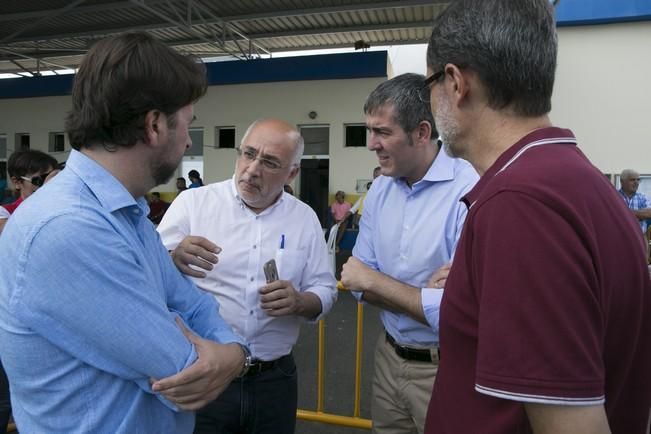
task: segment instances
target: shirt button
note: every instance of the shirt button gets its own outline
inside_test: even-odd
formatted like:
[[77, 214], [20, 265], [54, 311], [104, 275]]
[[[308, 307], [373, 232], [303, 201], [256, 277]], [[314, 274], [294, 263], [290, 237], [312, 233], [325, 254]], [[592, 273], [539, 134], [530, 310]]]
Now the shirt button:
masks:
[[249, 314], [250, 312], [250, 315], [253, 315], [253, 310], [250, 310]]
[[253, 245], [253, 249], [256, 249], [257, 247], [257, 245]]
[[251, 277], [250, 280], [252, 283], [254, 281], [254, 277]]

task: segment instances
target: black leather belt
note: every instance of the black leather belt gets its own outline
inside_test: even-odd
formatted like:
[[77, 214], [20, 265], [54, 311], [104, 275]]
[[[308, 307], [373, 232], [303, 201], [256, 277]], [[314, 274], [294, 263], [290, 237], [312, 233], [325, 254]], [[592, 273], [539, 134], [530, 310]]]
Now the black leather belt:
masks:
[[243, 377], [249, 377], [254, 376], [260, 373], [270, 370], [274, 368], [283, 360], [292, 356], [290, 355], [286, 355], [284, 356], [272, 361], [263, 361], [254, 359], [252, 362], [250, 367], [248, 371]]
[[419, 349], [411, 348], [397, 344], [393, 337], [387, 332], [385, 333], [387, 342], [393, 347], [397, 355], [405, 360], [425, 362], [432, 363], [432, 357], [431, 353], [429, 349]]

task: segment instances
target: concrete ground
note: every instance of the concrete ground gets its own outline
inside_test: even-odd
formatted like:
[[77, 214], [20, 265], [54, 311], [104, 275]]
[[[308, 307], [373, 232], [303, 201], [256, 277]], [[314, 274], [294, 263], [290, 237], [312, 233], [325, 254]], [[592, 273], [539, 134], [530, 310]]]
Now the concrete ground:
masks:
[[[325, 320], [325, 381], [324, 412], [347, 416], [353, 416], [354, 402], [356, 327], [357, 303], [350, 293], [341, 290], [337, 302]], [[316, 324], [304, 324], [296, 346], [294, 348], [294, 354], [298, 368], [298, 409], [316, 411], [317, 393], [317, 356], [318, 328]], [[373, 354], [376, 341], [382, 329], [378, 308], [365, 304], [364, 308], [363, 331], [362, 370], [360, 417], [370, 419], [371, 384], [373, 372]], [[295, 434], [369, 434], [370, 430], [298, 420]], [[338, 258], [338, 264], [344, 261], [351, 252], [342, 252]]]

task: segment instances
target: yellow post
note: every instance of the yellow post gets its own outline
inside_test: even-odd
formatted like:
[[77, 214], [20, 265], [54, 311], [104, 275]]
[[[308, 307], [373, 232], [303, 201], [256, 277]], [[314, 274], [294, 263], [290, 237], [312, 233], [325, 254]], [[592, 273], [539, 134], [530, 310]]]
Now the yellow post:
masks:
[[356, 343], [355, 370], [355, 389], [354, 412], [354, 417], [360, 417], [361, 385], [361, 366], [362, 360], [363, 338], [363, 303], [357, 303], [357, 320]]
[[371, 420], [353, 417], [344, 416], [312, 411], [302, 410], [298, 409], [297, 412], [297, 417], [302, 420], [307, 420], [311, 421], [356, 428], [371, 429], [372, 424]]
[[324, 374], [325, 346], [325, 327], [324, 322], [322, 319], [318, 324], [318, 362], [317, 369], [317, 412], [323, 412], [324, 404]]
[[[317, 385], [317, 411], [312, 411], [297, 409], [297, 418], [304, 420], [371, 430], [372, 421], [360, 417], [361, 372], [361, 368], [363, 337], [363, 304], [358, 302], [357, 311], [356, 349], [355, 364], [355, 392], [354, 413], [354, 417], [324, 413], [324, 393], [325, 389], [324, 385], [325, 359], [325, 324], [323, 320], [319, 321], [318, 326]], [[340, 290], [346, 290], [339, 281], [337, 288]]]

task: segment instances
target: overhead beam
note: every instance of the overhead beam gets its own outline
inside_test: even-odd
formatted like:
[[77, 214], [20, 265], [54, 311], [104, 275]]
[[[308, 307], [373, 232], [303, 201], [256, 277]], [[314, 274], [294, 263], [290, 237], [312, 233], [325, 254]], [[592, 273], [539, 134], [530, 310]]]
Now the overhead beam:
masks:
[[[419, 21], [385, 24], [378, 24], [338, 27], [334, 27], [294, 30], [288, 31], [259, 33], [247, 35], [251, 39], [266, 39], [286, 37], [306, 36], [326, 34], [348, 33], [353, 32], [383, 31], [390, 30], [399, 30], [413, 28], [431, 28], [433, 22], [428, 20], [426, 21]], [[184, 39], [180, 40], [169, 41], [168, 44], [175, 47], [181, 47], [185, 45], [191, 45], [202, 44], [203, 42], [197, 39]]]
[[[18, 58], [22, 58], [30, 60], [39, 61], [44, 64], [45, 64], [62, 69], [70, 69], [70, 66], [64, 66], [48, 61], [44, 59], [37, 59], [28, 55], [4, 48], [0, 48], [0, 51], [16, 56]], [[12, 60], [7, 58], [6, 60]]]
[[[248, 35], [247, 39], [254, 40], [290, 37], [318, 35], [357, 32], [366, 32], [409, 29], [412, 28], [431, 28], [432, 24], [430, 20], [389, 24], [377, 24], [340, 27], [333, 27], [313, 29], [294, 30], [290, 31], [260, 33]], [[209, 44], [214, 45], [214, 41], [207, 39], [204, 35], [203, 37], [180, 39], [167, 42], [167, 44], [176, 48], [181, 48], [185, 46], [203, 44]], [[69, 49], [55, 49], [51, 48], [50, 50], [57, 50], [53, 53], [48, 52], [46, 56], [42, 56], [41, 53], [29, 53], [31, 58], [56, 57], [83, 53], [83, 50]], [[221, 42], [225, 43], [234, 42], [239, 39], [234, 36], [224, 38]], [[219, 44], [217, 52], [230, 52]], [[21, 49], [26, 48], [30, 48], [36, 51], [39, 47], [21, 47]], [[266, 49], [271, 52], [277, 51], [274, 49]], [[305, 48], [300, 47], [301, 50]]]
[[[169, 7], [177, 14], [177, 19], [168, 16], [161, 11], [146, 4], [144, 0], [129, 0], [132, 2], [139, 5], [150, 13], [166, 21], [174, 26], [182, 29], [190, 33], [195, 35], [198, 40], [209, 45], [215, 45], [224, 50], [228, 50], [223, 41], [227, 37], [236, 32], [238, 38], [242, 38], [248, 41], [247, 37], [233, 28], [227, 23], [223, 23], [217, 17], [212, 18], [217, 21], [221, 28], [222, 39], [216, 38], [214, 32], [212, 38], [208, 38], [203, 34], [193, 27], [193, 21], [184, 22], [183, 17], [179, 16], [178, 11], [175, 6], [168, 2]], [[234, 51], [229, 52], [234, 56], [239, 57], [248, 58], [252, 55], [240, 49], [239, 53]], [[198, 5], [198, 2], [194, 4], [189, 0], [188, 3], [188, 8]], [[193, 16], [189, 12], [187, 16]]]
[[[79, 14], [109, 11], [133, 8], [137, 7], [127, 0], [110, 3], [106, 3], [93, 5], [80, 6], [75, 9], [75, 13]], [[7, 13], [0, 15], [0, 22], [27, 20], [37, 19], [48, 16], [59, 10], [57, 9], [48, 9], [35, 11], [12, 13]], [[153, 5], [163, 2], [167, 0], [149, 0], [149, 3]]]
[[261, 19], [291, 17], [293, 16], [326, 14], [344, 12], [352, 12], [383, 9], [402, 9], [417, 6], [432, 6], [438, 4], [447, 4], [452, 0], [399, 0], [401, 1], [378, 2], [354, 4], [334, 6], [283, 10], [240, 15], [224, 17], [223, 19], [230, 22], [244, 21]]
[[11, 59], [9, 61], [20, 69], [27, 73], [32, 74], [30, 75], [34, 76], [34, 73], [26, 68], [15, 60]]
[[64, 7], [51, 12], [49, 15], [44, 16], [37, 20], [25, 26], [13, 33], [0, 39], [0, 44], [12, 41], [15, 37], [33, 28], [36, 28], [44, 22], [64, 13], [80, 4], [86, 0], [75, 0]]
[[[451, 0], [401, 0], [386, 2], [374, 2], [340, 6], [298, 9], [291, 9], [278, 11], [220, 17], [204, 20], [202, 24], [211, 24], [232, 23], [249, 20], [307, 15], [315, 15], [349, 11], [358, 11], [388, 9], [397, 9], [417, 6], [447, 5]], [[161, 22], [131, 26], [103, 28], [95, 28], [91, 30], [80, 32], [69, 32], [54, 34], [48, 34], [32, 35], [14, 39], [14, 42], [24, 42], [48, 39], [61, 39], [85, 37], [97, 37], [97, 35], [106, 35], [135, 30], [152, 31], [174, 27], [166, 20]]]

